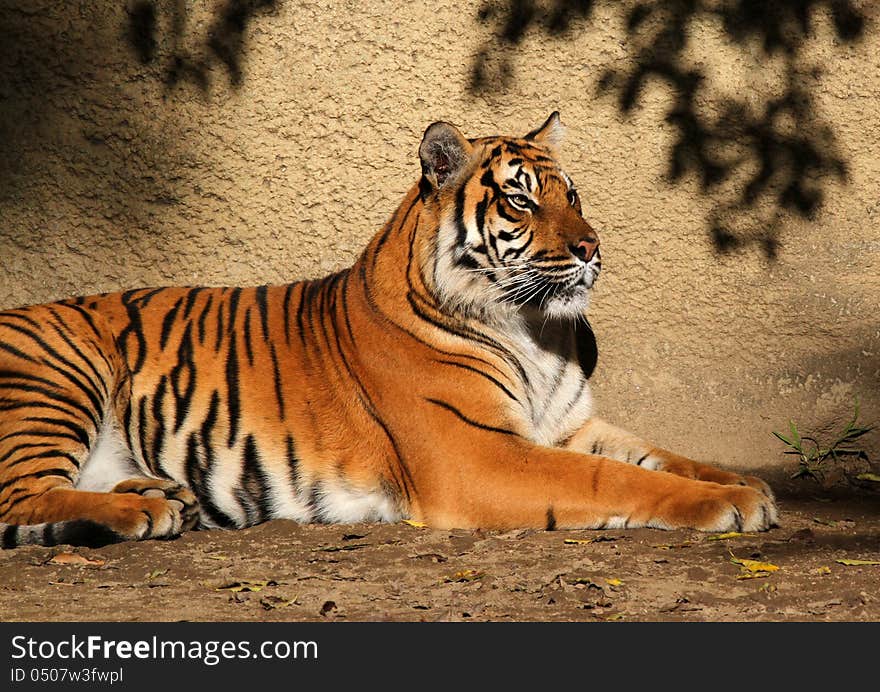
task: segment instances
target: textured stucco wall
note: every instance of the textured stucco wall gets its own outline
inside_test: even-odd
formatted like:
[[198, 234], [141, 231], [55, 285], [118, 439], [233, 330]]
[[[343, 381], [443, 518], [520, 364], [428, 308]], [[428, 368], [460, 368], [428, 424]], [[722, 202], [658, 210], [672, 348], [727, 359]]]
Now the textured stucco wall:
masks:
[[[158, 2], [156, 55], [149, 64], [139, 61], [127, 38], [130, 19], [125, 2], [0, 1], [0, 308], [134, 286], [176, 284], [257, 284], [317, 275], [349, 264], [418, 176], [417, 147], [424, 127], [438, 118], [454, 121], [469, 135], [526, 132], [558, 107], [569, 130], [562, 160], [582, 192], [588, 217], [602, 235], [604, 268], [590, 316], [601, 346], [595, 391], [602, 415], [689, 454], [743, 467], [778, 466], [783, 458], [769, 430], [782, 428], [789, 417], [820, 428], [847, 414], [856, 395], [867, 418], [880, 418], [880, 156], [880, 32], [870, 28], [858, 45], [839, 45], [828, 26], [820, 26], [808, 51], [825, 70], [816, 83], [817, 106], [833, 125], [849, 167], [849, 182], [829, 184], [826, 205], [816, 221], [788, 220], [775, 261], [751, 247], [719, 257], [706, 234], [707, 203], [694, 183], [671, 186], [664, 178], [670, 129], [662, 123], [669, 90], [651, 86], [643, 96], [643, 107], [624, 118], [609, 99], [596, 98], [593, 86], [602, 69], [627, 57], [619, 13], [604, 8], [575, 38], [527, 37], [513, 58], [517, 78], [506, 89], [475, 96], [467, 90], [471, 61], [491, 30], [475, 20], [480, 2], [280, 2], [253, 17], [245, 30], [241, 84], [233, 87], [223, 64], [209, 61], [206, 87], [185, 78], [171, 88], [163, 82], [172, 53], [202, 58], [217, 2]], [[775, 61], [736, 53], [710, 24], [692, 38], [692, 60], [721, 74], [718, 90], [772, 92], [781, 76]], [[174, 7], [184, 7], [184, 23], [175, 30]], [[867, 441], [876, 460], [880, 446], [876, 432]]]

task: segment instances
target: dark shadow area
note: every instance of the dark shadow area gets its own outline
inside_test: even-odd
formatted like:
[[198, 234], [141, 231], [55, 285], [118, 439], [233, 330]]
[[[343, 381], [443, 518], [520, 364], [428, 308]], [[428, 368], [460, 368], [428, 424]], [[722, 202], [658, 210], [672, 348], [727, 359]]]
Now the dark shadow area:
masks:
[[160, 63], [165, 85], [169, 88], [187, 80], [203, 90], [209, 89], [211, 72], [218, 66], [225, 70], [233, 87], [239, 87], [243, 81], [243, 60], [246, 47], [245, 36], [251, 21], [258, 16], [275, 12], [281, 4], [281, 0], [228, 0], [218, 5], [210, 17], [207, 31], [200, 33], [196, 41], [188, 40], [187, 33], [192, 10], [190, 4], [182, 0], [138, 0], [128, 7], [129, 24], [126, 36], [131, 49], [143, 64]]
[[[493, 34], [473, 59], [470, 84], [474, 93], [502, 90], [514, 83], [516, 50], [528, 35], [536, 34], [565, 41], [588, 29], [603, 2], [620, 18], [628, 60], [607, 67], [593, 86], [597, 95], [612, 98], [622, 115], [639, 108], [645, 87], [655, 81], [668, 87], [670, 96], [663, 120], [674, 128], [674, 138], [668, 152], [666, 174], [671, 185], [694, 178], [709, 202], [708, 231], [718, 252], [728, 252], [749, 243], [757, 243], [769, 259], [775, 256], [782, 223], [788, 215], [812, 220], [824, 202], [829, 182], [847, 180], [847, 163], [836, 143], [833, 126], [819, 113], [813, 91], [822, 68], [807, 54], [806, 43], [823, 17], [829, 17], [839, 44], [857, 43], [868, 29], [867, 18], [851, 0], [652, 0], [638, 2], [611, 0], [504, 0], [485, 4], [478, 14], [478, 22], [492, 27]], [[754, 94], [732, 95], [711, 110], [704, 107], [711, 89], [725, 78], [689, 63], [685, 54], [698, 26], [709, 21], [721, 26], [726, 39], [749, 61], [773, 60], [784, 75], [784, 89], [756, 102]], [[722, 193], [723, 184], [734, 182], [735, 193]]]
[[[212, 97], [224, 87], [239, 88], [245, 81], [248, 40], [256, 20], [276, 14], [282, 0], [229, 0], [195, 4], [180, 0], [140, 0], [29, 4], [10, 0], [0, 0], [0, 237], [4, 242], [33, 243], [55, 234], [50, 220], [62, 197], [76, 208], [75, 217], [90, 228], [95, 219], [149, 232], [161, 210], [178, 203], [181, 163], [190, 159], [185, 119], [175, 117], [177, 103], [159, 112], [152, 98], [156, 81], [167, 98], [175, 87], [190, 86], [196, 93], [180, 93], [178, 101]], [[47, 213], [29, 226], [20, 202], [27, 197], [37, 199]], [[153, 113], [152, 117], [136, 117], [140, 112]], [[144, 89], [131, 87], [144, 82]]]

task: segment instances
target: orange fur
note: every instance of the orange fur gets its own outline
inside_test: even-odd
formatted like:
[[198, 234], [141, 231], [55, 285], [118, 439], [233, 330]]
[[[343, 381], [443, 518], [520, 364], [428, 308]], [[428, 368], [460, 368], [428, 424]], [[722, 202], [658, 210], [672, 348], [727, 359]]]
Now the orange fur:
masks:
[[[717, 530], [766, 528], [776, 521], [775, 503], [766, 484], [661, 450], [592, 416], [587, 380], [595, 363], [595, 341], [583, 314], [600, 267], [599, 236], [582, 217], [578, 193], [552, 157], [561, 129], [556, 115], [524, 138], [497, 137], [469, 140], [446, 122], [428, 128], [420, 150], [423, 177], [350, 269], [322, 279], [266, 288], [146, 288], [0, 312], [0, 516], [4, 544], [105, 541], [172, 536], [195, 525], [237, 527], [281, 516], [307, 521], [394, 520], [408, 516], [438, 527], [550, 527], [654, 526]], [[82, 487], [99, 463], [131, 466], [130, 478], [100, 492]]]

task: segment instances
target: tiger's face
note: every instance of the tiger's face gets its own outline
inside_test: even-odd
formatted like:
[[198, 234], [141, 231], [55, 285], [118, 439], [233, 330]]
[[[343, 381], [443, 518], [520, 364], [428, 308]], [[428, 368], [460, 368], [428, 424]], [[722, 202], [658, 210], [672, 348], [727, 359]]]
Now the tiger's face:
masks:
[[421, 148], [424, 178], [423, 195], [427, 205], [435, 204], [439, 222], [433, 271], [434, 285], [442, 301], [459, 309], [488, 316], [507, 315], [512, 311], [536, 313], [542, 317], [577, 318], [587, 309], [590, 291], [601, 270], [598, 235], [583, 217], [580, 199], [573, 183], [552, 157], [553, 146], [562, 132], [558, 116], [555, 112], [542, 127], [522, 138], [491, 137], [467, 141], [450, 125], [441, 122], [428, 129]]

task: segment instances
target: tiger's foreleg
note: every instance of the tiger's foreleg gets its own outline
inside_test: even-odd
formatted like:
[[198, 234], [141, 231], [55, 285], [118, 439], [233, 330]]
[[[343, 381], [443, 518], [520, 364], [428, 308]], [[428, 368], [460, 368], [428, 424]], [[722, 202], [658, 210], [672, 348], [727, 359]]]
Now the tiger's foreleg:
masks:
[[490, 431], [468, 434], [461, 430], [453, 430], [441, 440], [435, 439], [437, 452], [443, 447], [445, 462], [420, 465], [414, 472], [420, 502], [413, 517], [439, 528], [520, 528], [692, 528], [706, 531], [765, 530], [776, 523], [777, 513], [773, 501], [762, 492], [748, 486], [718, 484], [650, 470], [597, 455], [535, 445], [521, 438], [503, 437]]
[[708, 464], [700, 463], [656, 446], [599, 418], [590, 418], [585, 425], [572, 436], [565, 444], [565, 448], [588, 454], [596, 454], [651, 470], [662, 471], [687, 478], [727, 485], [746, 485], [759, 490], [772, 500], [774, 495], [765, 481], [753, 476], [746, 476], [723, 470]]

